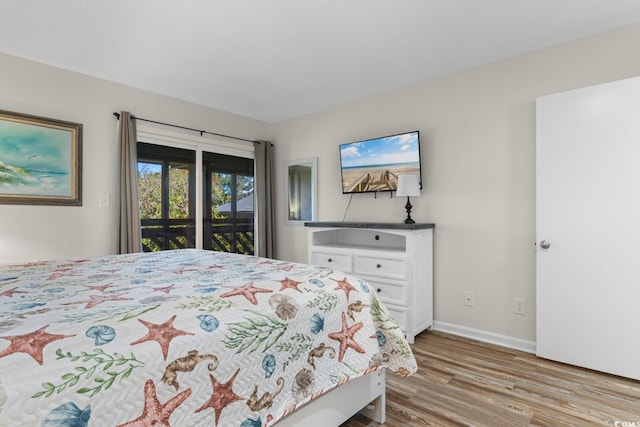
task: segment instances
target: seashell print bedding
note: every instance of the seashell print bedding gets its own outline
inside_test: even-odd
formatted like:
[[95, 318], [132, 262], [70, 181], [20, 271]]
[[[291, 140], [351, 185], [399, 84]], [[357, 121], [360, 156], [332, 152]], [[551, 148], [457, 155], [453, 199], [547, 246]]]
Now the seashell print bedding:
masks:
[[401, 331], [368, 284], [353, 276], [326, 268], [250, 256], [190, 249], [0, 266], [0, 426], [270, 426], [285, 414], [345, 381], [384, 367], [404, 377], [416, 372], [416, 361]]

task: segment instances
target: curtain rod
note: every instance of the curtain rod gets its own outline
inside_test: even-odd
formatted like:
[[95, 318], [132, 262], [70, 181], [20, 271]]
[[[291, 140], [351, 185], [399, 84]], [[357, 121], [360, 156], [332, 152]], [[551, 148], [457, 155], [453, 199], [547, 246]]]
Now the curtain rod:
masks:
[[[243, 138], [226, 135], [207, 131], [192, 128], [171, 124], [132, 116], [134, 118], [137, 120], [168, 126], [182, 129], [197, 132], [199, 132], [202, 137], [204, 133], [205, 134], [209, 134], [222, 137], [254, 143], [257, 142], [259, 143], [261, 141], [256, 141]], [[113, 115], [119, 120], [120, 116], [120, 113], [114, 111]]]

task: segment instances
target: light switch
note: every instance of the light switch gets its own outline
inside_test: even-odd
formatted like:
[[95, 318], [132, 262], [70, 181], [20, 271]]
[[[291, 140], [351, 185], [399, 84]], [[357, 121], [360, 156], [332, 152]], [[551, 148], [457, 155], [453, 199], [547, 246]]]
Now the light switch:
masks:
[[109, 208], [110, 206], [110, 194], [101, 194], [103, 195], [99, 195], [99, 207], [102, 208]]

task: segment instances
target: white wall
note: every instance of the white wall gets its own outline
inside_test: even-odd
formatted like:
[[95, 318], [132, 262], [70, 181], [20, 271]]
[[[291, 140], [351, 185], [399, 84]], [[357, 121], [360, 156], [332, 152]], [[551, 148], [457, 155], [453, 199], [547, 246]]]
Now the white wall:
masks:
[[[266, 123], [180, 101], [166, 97], [9, 56], [0, 54], [0, 109], [75, 122], [83, 123], [83, 205], [79, 207], [0, 205], [0, 262], [18, 262], [57, 258], [73, 258], [115, 253], [117, 249], [116, 152], [116, 120], [112, 113], [123, 110], [131, 112], [139, 117], [251, 139], [266, 139], [269, 128]], [[112, 202], [109, 208], [99, 208], [99, 197], [109, 195]]]
[[[342, 220], [350, 197], [341, 194], [338, 145], [345, 142], [416, 129], [421, 130], [424, 179], [422, 197], [412, 199], [415, 220], [437, 223], [434, 252], [435, 319], [439, 325], [453, 325], [527, 341], [535, 340], [535, 220], [534, 216], [535, 164], [534, 103], [536, 97], [565, 90], [640, 75], [640, 57], [636, 51], [640, 41], [640, 24], [388, 93], [271, 126], [264, 123], [39, 64], [0, 54], [0, 109], [84, 123], [83, 207], [61, 207], [0, 205], [0, 262], [79, 257], [116, 252], [115, 153], [115, 111], [128, 110], [139, 116], [251, 139], [262, 139], [269, 135], [276, 145], [278, 229], [278, 258], [306, 262], [307, 239], [304, 227], [285, 225], [284, 161], [319, 156], [319, 220]], [[345, 219], [355, 221], [402, 221], [405, 199], [359, 195], [354, 197]], [[527, 299], [527, 317], [512, 314], [513, 296]], [[466, 289], [475, 292], [476, 307], [464, 307], [462, 294]], [[111, 208], [98, 208], [101, 195], [111, 195]]]
[[[640, 41], [640, 25], [635, 25], [435, 80], [274, 125], [272, 129], [279, 175], [277, 182], [284, 183], [284, 160], [319, 156], [319, 220], [342, 220], [350, 197], [341, 193], [338, 148], [340, 143], [418, 129], [422, 137], [423, 189], [421, 197], [412, 199], [412, 216], [417, 222], [436, 222], [434, 252], [435, 326], [470, 328], [472, 334], [488, 333], [483, 338], [507, 341], [525, 347], [535, 341], [535, 97], [594, 84], [640, 75], [640, 55], [636, 54]], [[392, 199], [382, 193], [376, 200], [371, 194], [354, 196], [345, 220], [402, 222], [406, 198]], [[285, 200], [283, 190], [278, 197], [278, 254], [281, 259], [306, 261], [307, 242], [305, 228], [285, 225]], [[527, 299], [527, 315], [523, 316], [513, 314], [513, 297]], [[463, 306], [463, 293], [466, 289], [475, 293], [475, 307]]]

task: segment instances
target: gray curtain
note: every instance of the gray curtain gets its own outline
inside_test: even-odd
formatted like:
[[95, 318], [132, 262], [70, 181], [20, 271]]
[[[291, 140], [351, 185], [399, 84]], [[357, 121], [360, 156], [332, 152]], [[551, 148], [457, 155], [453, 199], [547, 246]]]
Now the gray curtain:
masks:
[[274, 184], [273, 173], [273, 144], [267, 141], [255, 141], [255, 168], [256, 172], [255, 183], [256, 194], [255, 198], [256, 204], [258, 235], [256, 239], [255, 254], [259, 256], [270, 258], [275, 258], [276, 254], [275, 237], [275, 224], [273, 184]]
[[119, 175], [120, 207], [119, 222], [119, 253], [133, 253], [142, 251], [138, 187], [137, 176], [137, 139], [135, 118], [128, 112], [121, 112], [119, 118], [117, 140], [117, 144]]

